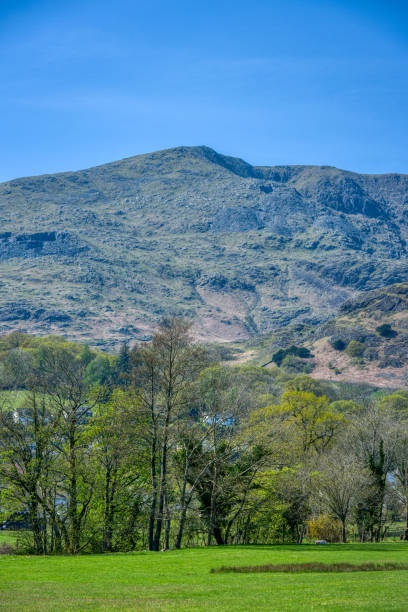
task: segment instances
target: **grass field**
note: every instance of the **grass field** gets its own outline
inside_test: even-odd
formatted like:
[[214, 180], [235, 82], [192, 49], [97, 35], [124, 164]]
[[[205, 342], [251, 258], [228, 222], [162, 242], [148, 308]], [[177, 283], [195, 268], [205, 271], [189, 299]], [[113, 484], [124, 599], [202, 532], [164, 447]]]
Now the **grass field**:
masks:
[[10, 544], [14, 544], [18, 535], [17, 532], [10, 531], [6, 530], [8, 531], [0, 531], [0, 544], [5, 543]]
[[210, 573], [210, 569], [228, 565], [258, 565], [270, 563], [297, 563], [314, 562], [335, 563], [394, 562], [403, 563], [408, 561], [408, 545], [404, 543], [387, 543], [381, 544], [316, 546], [236, 547], [185, 550], [162, 553], [139, 553], [73, 557], [20, 557], [3, 555], [0, 559], [0, 609], [9, 611], [28, 610], [62, 611], [67, 610], [172, 610], [194, 611], [210, 609], [220, 611], [292, 611], [317, 610], [344, 611], [349, 610], [404, 611], [408, 610], [408, 571], [361, 572], [345, 573], [248, 573]]

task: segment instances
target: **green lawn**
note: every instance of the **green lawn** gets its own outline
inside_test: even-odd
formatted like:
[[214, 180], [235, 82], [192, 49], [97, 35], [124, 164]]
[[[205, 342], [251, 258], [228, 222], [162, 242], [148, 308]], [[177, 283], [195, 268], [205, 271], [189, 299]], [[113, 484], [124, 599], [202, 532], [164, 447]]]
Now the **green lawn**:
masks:
[[14, 544], [17, 537], [18, 532], [11, 531], [5, 530], [7, 531], [0, 531], [0, 544], [6, 543], [9, 544]]
[[237, 611], [278, 611], [341, 610], [406, 611], [408, 607], [408, 571], [360, 572], [351, 573], [243, 574], [210, 574], [210, 569], [227, 565], [258, 565], [270, 563], [339, 562], [349, 563], [390, 561], [408, 562], [408, 545], [404, 543], [387, 543], [382, 544], [314, 546], [234, 547], [183, 550], [161, 553], [140, 553], [84, 556], [78, 557], [30, 557], [0, 556], [0, 610], [23, 610], [63, 611], [68, 610], [178, 610], [191, 612], [198, 610]]

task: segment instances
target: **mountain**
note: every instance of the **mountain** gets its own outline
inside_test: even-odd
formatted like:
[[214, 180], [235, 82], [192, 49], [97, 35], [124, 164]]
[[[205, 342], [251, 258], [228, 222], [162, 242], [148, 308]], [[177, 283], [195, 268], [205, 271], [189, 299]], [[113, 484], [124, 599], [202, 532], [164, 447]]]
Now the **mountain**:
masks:
[[242, 340], [292, 324], [318, 324], [332, 316], [346, 300], [378, 288], [406, 280], [408, 271], [408, 175], [363, 175], [325, 166], [293, 166], [255, 167], [242, 160], [222, 155], [205, 146], [176, 148], [143, 155], [80, 171], [18, 179], [0, 184], [0, 267], [0, 328], [3, 333], [17, 329], [41, 334], [56, 333], [108, 348], [127, 338], [148, 339], [155, 324], [166, 314], [182, 314], [194, 318], [197, 337], [218, 342]]

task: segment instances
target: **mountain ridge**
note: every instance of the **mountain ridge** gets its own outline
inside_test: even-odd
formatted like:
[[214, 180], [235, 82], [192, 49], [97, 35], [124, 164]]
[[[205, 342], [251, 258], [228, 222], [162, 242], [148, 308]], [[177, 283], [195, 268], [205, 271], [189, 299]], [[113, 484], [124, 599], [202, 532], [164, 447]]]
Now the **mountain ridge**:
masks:
[[[74, 170], [66, 170], [55, 172], [48, 172], [32, 175], [25, 175], [2, 181], [0, 181], [0, 185], [2, 185], [26, 179], [32, 179], [48, 177], [57, 177], [61, 175], [75, 174], [89, 171], [124, 162], [138, 158], [178, 151], [201, 151], [208, 152], [207, 159], [228, 169], [228, 165], [215, 161], [223, 159], [239, 162], [244, 166], [251, 168], [255, 173], [259, 170], [259, 175], [253, 178], [266, 178], [262, 171], [293, 169], [293, 170], [314, 169], [334, 170], [339, 172], [357, 176], [370, 177], [390, 177], [395, 176], [408, 177], [408, 173], [392, 172], [385, 172], [381, 173], [367, 172], [363, 173], [335, 166], [322, 164], [280, 164], [269, 166], [252, 164], [239, 157], [231, 156], [219, 153], [211, 147], [207, 145], [182, 145], [178, 146], [125, 157], [113, 161], [100, 163], [85, 168], [81, 168]], [[250, 175], [241, 174], [234, 172], [241, 176], [248, 176]]]
[[254, 166], [241, 159], [219, 154], [208, 146], [172, 148], [132, 157], [82, 170], [15, 179], [0, 184], [0, 265], [2, 272], [0, 287], [0, 323], [3, 333], [17, 329], [39, 333], [59, 333], [107, 348], [129, 338], [147, 339], [164, 314], [180, 314], [192, 318], [198, 338], [213, 341], [243, 340], [255, 334], [272, 331], [294, 321], [318, 323], [335, 313], [345, 300], [365, 291], [406, 280], [408, 271], [408, 175], [389, 173], [383, 175], [354, 173], [329, 166]]

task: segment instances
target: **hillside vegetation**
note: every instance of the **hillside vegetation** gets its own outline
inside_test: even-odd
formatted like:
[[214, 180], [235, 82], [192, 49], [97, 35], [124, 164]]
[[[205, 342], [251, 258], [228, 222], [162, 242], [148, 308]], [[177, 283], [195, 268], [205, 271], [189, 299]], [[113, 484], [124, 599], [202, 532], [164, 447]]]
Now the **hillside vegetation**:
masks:
[[291, 324], [318, 324], [335, 313], [343, 302], [363, 292], [405, 280], [408, 271], [407, 230], [408, 177], [404, 175], [362, 175], [324, 166], [255, 167], [239, 159], [222, 156], [208, 147], [182, 147], [130, 158], [82, 171], [18, 179], [0, 185], [0, 270], [0, 322], [2, 332], [20, 330], [43, 334], [55, 333], [109, 348], [128, 338], [148, 339], [164, 314], [172, 313], [194, 318], [196, 336], [203, 340], [220, 342], [245, 340], [260, 333], [265, 334]]
[[[279, 365], [282, 370], [290, 374], [305, 372], [318, 379], [367, 383], [381, 387], [406, 387], [408, 379], [408, 283], [399, 283], [388, 287], [362, 293], [355, 298], [348, 300], [340, 307], [338, 315], [319, 325], [306, 325], [292, 324], [274, 333], [241, 345], [241, 352], [232, 357], [238, 360], [268, 367]], [[301, 348], [310, 354], [306, 358], [301, 358], [296, 354]]]

